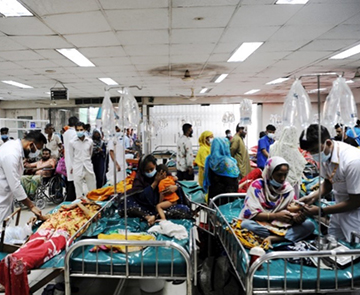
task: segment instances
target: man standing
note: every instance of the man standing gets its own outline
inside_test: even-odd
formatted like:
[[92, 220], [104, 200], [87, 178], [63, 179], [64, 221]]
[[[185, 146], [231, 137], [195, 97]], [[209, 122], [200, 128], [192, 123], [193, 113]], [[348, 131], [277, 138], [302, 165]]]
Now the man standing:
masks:
[[44, 144], [46, 144], [46, 138], [41, 132], [31, 131], [21, 140], [11, 140], [7, 142], [0, 147], [0, 224], [2, 224], [3, 220], [13, 212], [13, 205], [14, 199], [21, 202], [25, 205], [37, 216], [41, 216], [41, 211], [36, 207], [33, 204], [26, 194], [21, 184], [20, 180], [24, 170], [23, 163], [23, 157], [27, 157], [30, 152], [31, 145], [38, 149], [42, 149]]
[[63, 136], [64, 144], [65, 162], [67, 174], [67, 186], [66, 190], [67, 192], [67, 196], [66, 200], [69, 201], [74, 201], [76, 198], [76, 196], [74, 184], [74, 178], [72, 172], [71, 174], [70, 146], [70, 142], [75, 139], [77, 138], [76, 132], [75, 129], [75, 125], [78, 121], [78, 118], [74, 116], [69, 118], [68, 123], [69, 127], [66, 131]]
[[230, 148], [231, 156], [235, 158], [240, 171], [240, 175], [239, 176], [240, 179], [247, 175], [251, 170], [250, 161], [248, 151], [245, 145], [243, 140], [246, 136], [247, 132], [244, 126], [240, 126], [239, 123], [236, 127], [236, 133], [232, 139], [231, 138], [231, 143]]
[[9, 140], [8, 131], [9, 133], [9, 128], [5, 127], [3, 127], [0, 132], [1, 132], [0, 146]]
[[231, 131], [232, 130], [227, 129], [225, 132], [226, 137], [230, 142], [232, 138]]
[[194, 180], [193, 161], [193, 157], [192, 144], [190, 139], [193, 133], [192, 125], [187, 123], [182, 126], [183, 134], [179, 139], [177, 143], [177, 164], [176, 162], [177, 174], [178, 180]]
[[54, 128], [52, 124], [50, 123], [48, 123], [45, 127], [44, 131], [47, 136], [47, 141], [46, 148], [50, 150], [51, 154], [51, 156], [55, 158], [56, 159], [58, 159], [59, 155], [59, 149], [62, 145], [60, 137], [54, 133]]
[[257, 164], [258, 168], [263, 169], [264, 169], [265, 164], [269, 156], [269, 153], [270, 145], [274, 143], [274, 139], [276, 128], [272, 125], [270, 124], [266, 126], [265, 136], [261, 137], [258, 142], [257, 159]]
[[357, 142], [354, 138], [348, 136], [347, 133], [348, 127], [345, 127], [344, 131], [343, 133], [343, 128], [344, 128], [343, 124], [336, 124], [335, 127], [336, 135], [334, 138], [334, 140], [338, 141], [342, 141], [355, 147], [359, 147], [358, 143]]
[[74, 179], [74, 183], [76, 195], [77, 198], [81, 198], [85, 195], [83, 189], [83, 181], [85, 180], [87, 185], [88, 191], [96, 189], [96, 180], [91, 159], [93, 150], [93, 143], [92, 139], [85, 135], [84, 122], [78, 122], [76, 125], [77, 138], [72, 140], [70, 143], [69, 153], [71, 162], [70, 163], [70, 171], [73, 175]]
[[[305, 130], [300, 134], [300, 148], [310, 152], [315, 160], [321, 165], [321, 175], [325, 180], [321, 185], [321, 194], [324, 196], [332, 191], [335, 197], [335, 204], [320, 209], [320, 216], [331, 215], [328, 233], [335, 236], [337, 240], [340, 239], [350, 242], [352, 231], [358, 232], [360, 227], [360, 150], [350, 145], [337, 141], [331, 140], [329, 132], [325, 127], [321, 126], [321, 135], [318, 134], [319, 124], [312, 124]], [[315, 202], [319, 197], [319, 190], [318, 190], [299, 200], [309, 205]], [[315, 206], [306, 206], [303, 212], [307, 215], [318, 215], [319, 211], [319, 207]], [[319, 148], [319, 136], [321, 143]]]

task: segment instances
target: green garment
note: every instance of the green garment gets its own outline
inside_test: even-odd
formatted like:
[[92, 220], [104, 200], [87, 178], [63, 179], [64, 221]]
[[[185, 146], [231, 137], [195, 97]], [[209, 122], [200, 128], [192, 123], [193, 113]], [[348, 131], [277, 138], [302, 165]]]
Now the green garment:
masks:
[[235, 158], [237, 162], [240, 171], [241, 177], [239, 178], [241, 178], [247, 175], [251, 170], [250, 161], [248, 151], [244, 143], [242, 138], [237, 134], [231, 139], [231, 144], [230, 148], [231, 156]]

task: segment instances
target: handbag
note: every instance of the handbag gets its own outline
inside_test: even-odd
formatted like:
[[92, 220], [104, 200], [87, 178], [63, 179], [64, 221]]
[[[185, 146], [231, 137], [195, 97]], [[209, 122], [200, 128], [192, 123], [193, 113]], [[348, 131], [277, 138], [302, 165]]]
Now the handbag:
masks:
[[58, 161], [55, 171], [55, 173], [62, 175], [66, 177], [67, 177], [66, 167], [65, 162], [65, 158], [63, 157]]

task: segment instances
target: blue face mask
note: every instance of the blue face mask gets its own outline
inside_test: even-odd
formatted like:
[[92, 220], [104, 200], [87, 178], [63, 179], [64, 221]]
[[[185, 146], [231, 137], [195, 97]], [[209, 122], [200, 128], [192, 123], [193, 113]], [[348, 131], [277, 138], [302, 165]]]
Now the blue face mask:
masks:
[[312, 156], [314, 160], [315, 161], [319, 163], [325, 162], [329, 160], [331, 156], [331, 154], [330, 152], [327, 156], [324, 152], [324, 149], [321, 153], [317, 153], [312, 155]]
[[155, 168], [152, 172], [145, 172], [145, 176], [149, 178], [150, 178], [154, 177], [157, 172]]
[[85, 131], [77, 131], [77, 135], [79, 139], [80, 138], [83, 137], [85, 133], [83, 132]]
[[270, 183], [275, 189], [279, 189], [283, 184], [276, 181], [277, 180], [271, 179], [270, 178]]
[[3, 140], [7, 140], [8, 139], [8, 135], [1, 135], [1, 139]]

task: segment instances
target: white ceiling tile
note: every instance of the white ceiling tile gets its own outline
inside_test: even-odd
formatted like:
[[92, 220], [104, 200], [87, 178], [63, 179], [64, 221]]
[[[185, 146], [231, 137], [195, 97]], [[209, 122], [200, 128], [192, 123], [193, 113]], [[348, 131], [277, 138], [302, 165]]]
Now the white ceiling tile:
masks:
[[[220, 7], [208, 7], [178, 8], [174, 8], [172, 11], [172, 29], [193, 28], [202, 28], [206, 27], [213, 28], [224, 28], [228, 23], [233, 13], [234, 9], [232, 6], [227, 7], [224, 6]], [[196, 20], [194, 19], [201, 16], [204, 20]]]
[[122, 1], [114, 0], [101, 0], [99, 1], [102, 7], [107, 10], [122, 9], [137, 9], [158, 8], [164, 8], [168, 7], [168, 0], [153, 0], [149, 1], [139, 0], [120, 0]]
[[[170, 60], [173, 63], [186, 63], [184, 64], [193, 63], [205, 63], [209, 57], [209, 55], [201, 54], [197, 54], [193, 53], [195, 54], [172, 54]], [[182, 52], [185, 53], [187, 52]]]
[[18, 61], [16, 62], [17, 64], [22, 66], [23, 67], [32, 69], [39, 68], [51, 68], [55, 67], [55, 64], [53, 62], [46, 60], [37, 60], [31, 61], [31, 60], [29, 61]]
[[72, 13], [88, 11], [92, 11], [99, 10], [99, 8], [97, 0], [78, 0], [74, 1], [70, 0], [64, 0], [60, 1], [56, 0], [23, 0], [22, 2], [32, 11], [41, 16], [48, 15], [68, 13]]
[[6, 18], [0, 18], [0, 30], [7, 35], [13, 36], [18, 35], [24, 36], [25, 35], [50, 35], [55, 33], [42, 22], [35, 17], [8, 17]]
[[241, 6], [234, 16], [230, 24], [231, 27], [244, 26], [249, 26], [268, 25], [277, 26], [282, 25], [285, 23], [295, 14], [302, 8], [302, 5], [256, 5], [252, 6]]
[[[359, 25], [360, 23], [360, 13], [357, 14], [349, 18], [344, 22], [342, 23], [345, 24], [355, 24]], [[358, 0], [354, 0], [356, 1]]]
[[215, 46], [216, 45], [212, 43], [200, 44], [188, 44], [184, 43], [186, 44], [172, 44], [171, 47], [171, 55], [182, 55], [186, 54], [190, 56], [196, 54], [200, 54], [209, 55], [213, 50]]
[[168, 44], [169, 42], [169, 35], [168, 30], [146, 30], [144, 31], [120, 31], [116, 32], [118, 38], [123, 45], [130, 45], [151, 44]]
[[150, 44], [144, 47], [136, 45], [123, 46], [124, 49], [126, 53], [130, 56], [139, 56], [158, 55], [168, 55], [169, 51], [169, 49], [167, 45]]
[[11, 40], [21, 44], [32, 49], [39, 49], [58, 48], [67, 48], [71, 45], [62, 38], [57, 36], [16, 36], [14, 37], [9, 37]]
[[11, 50], [11, 51], [16, 50], [21, 50], [26, 49], [26, 47], [13, 40], [9, 37], [0, 37], [0, 51], [4, 51]]
[[320, 25], [316, 26], [304, 25], [285, 25], [275, 32], [269, 39], [271, 41], [284, 41], [289, 39], [289, 36], [296, 36], [296, 40], [312, 41], [314, 39], [320, 36], [326, 32], [331, 29], [332, 25]]
[[31, 60], [39, 60], [43, 58], [35, 52], [30, 50], [19, 50], [17, 51], [0, 51], [0, 57], [4, 58], [6, 60], [12, 61]]
[[298, 49], [308, 43], [309, 42], [304, 42], [304, 40], [300, 40], [294, 39], [291, 40], [277, 41], [269, 39], [268, 41], [267, 41], [261, 46], [262, 52], [267, 52], [276, 51], [276, 52], [284, 50], [285, 51], [293, 51]]
[[340, 39], [343, 43], [343, 40], [347, 39], [351, 39], [351, 40], [356, 39], [358, 40], [359, 35], [360, 37], [360, 25], [339, 25], [326, 32], [319, 37], [319, 38], [324, 39], [334, 40], [336, 41]]
[[81, 52], [87, 57], [89, 58], [96, 57], [111, 57], [109, 58], [116, 57], [125, 57], [126, 55], [125, 51], [123, 50], [122, 46], [107, 46], [105, 47], [90, 47], [80, 48]]
[[119, 65], [117, 66], [126, 65], [130, 65], [131, 63], [130, 59], [127, 57], [114, 57], [110, 58], [105, 56], [103, 57], [94, 57], [90, 60], [97, 66], [102, 66], [115, 65], [113, 66]]
[[238, 4], [240, 0], [195, 0], [197, 1], [189, 0], [174, 0], [172, 1], [172, 5], [175, 9], [175, 7], [198, 7], [217, 6], [234, 6]]
[[168, 55], [153, 55], [149, 56], [131, 56], [130, 59], [134, 65], [145, 65], [157, 63], [160, 64], [167, 63], [165, 64], [169, 63], [169, 59]]
[[[13, 62], [1, 62], [0, 65], [0, 69], [1, 71], [6, 70], [15, 70], [23, 68], [19, 65]], [[11, 73], [13, 72], [8, 72], [9, 75], [13, 74]]]
[[360, 12], [360, 5], [359, 1], [350, 3], [340, 3], [339, 1], [335, 4], [311, 4], [310, 0], [309, 5], [305, 5], [298, 13], [289, 20], [288, 25], [304, 25], [302, 24], [310, 25], [329, 25], [334, 26], [350, 18], [356, 14]]
[[304, 51], [331, 51], [331, 52], [340, 50], [345, 47], [350, 46], [356, 43], [358, 40], [353, 39], [353, 40], [346, 39], [344, 40], [337, 40], [317, 39], [306, 45], [299, 50]]
[[111, 29], [104, 16], [101, 11], [91, 11], [93, 12], [72, 13], [66, 14], [54, 15], [46, 17], [46, 23], [55, 31], [61, 34], [67, 34], [90, 33], [99, 32], [110, 31]]
[[229, 54], [227, 53], [215, 53], [211, 54], [211, 55], [208, 60], [210, 62], [223, 62], [228, 60], [229, 56]]
[[163, 9], [150, 9], [128, 10], [107, 10], [106, 14], [108, 17], [110, 23], [114, 29], [118, 31], [123, 30], [141, 30], [164, 29], [168, 29], [168, 9]]
[[239, 45], [244, 42], [263, 42], [267, 40], [276, 32], [280, 29], [280, 26], [244, 26], [240, 27], [232, 27], [228, 28], [222, 37], [221, 40], [222, 43], [229, 43], [235, 40], [237, 41]]
[[216, 43], [219, 41], [220, 37], [223, 32], [223, 29], [219, 28], [220, 29], [212, 28], [201, 28], [197, 29], [173, 29], [172, 32], [171, 43], [174, 44], [180, 44], [185, 42], [190, 43]]
[[82, 34], [68, 35], [64, 35], [64, 38], [77, 47], [92, 47], [109, 46], [113, 46], [120, 45], [120, 43], [113, 32], [104, 32], [100, 33]]

